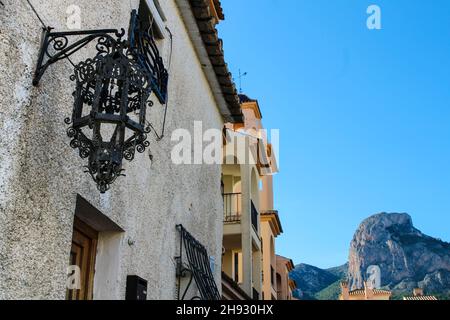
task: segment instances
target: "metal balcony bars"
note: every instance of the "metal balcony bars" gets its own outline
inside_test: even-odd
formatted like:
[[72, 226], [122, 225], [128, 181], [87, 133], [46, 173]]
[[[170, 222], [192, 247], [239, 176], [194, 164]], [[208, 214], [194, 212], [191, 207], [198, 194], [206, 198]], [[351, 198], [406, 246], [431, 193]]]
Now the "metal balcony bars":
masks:
[[224, 211], [224, 222], [239, 222], [241, 218], [241, 214], [242, 194], [240, 193], [225, 193], [224, 195], [223, 193]]

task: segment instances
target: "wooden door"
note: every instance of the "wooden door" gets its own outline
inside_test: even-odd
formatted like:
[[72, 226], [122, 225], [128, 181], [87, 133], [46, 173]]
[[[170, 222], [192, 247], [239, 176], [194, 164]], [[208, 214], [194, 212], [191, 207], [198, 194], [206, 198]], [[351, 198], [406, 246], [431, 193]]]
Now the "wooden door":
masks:
[[66, 299], [71, 300], [92, 300], [93, 296], [93, 284], [95, 268], [95, 260], [97, 249], [98, 232], [90, 227], [75, 216], [72, 243], [69, 265], [77, 265], [80, 269], [80, 288], [78, 289], [67, 290], [66, 295]]

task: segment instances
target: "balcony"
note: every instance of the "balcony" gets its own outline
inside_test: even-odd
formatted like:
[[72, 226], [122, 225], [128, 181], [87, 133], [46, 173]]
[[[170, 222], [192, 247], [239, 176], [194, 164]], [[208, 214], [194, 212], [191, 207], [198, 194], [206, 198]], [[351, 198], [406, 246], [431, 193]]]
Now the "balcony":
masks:
[[242, 193], [226, 193], [228, 194], [223, 194], [224, 210], [224, 222], [240, 222], [241, 218], [242, 197]]
[[[242, 193], [227, 193], [223, 194], [224, 212], [224, 222], [229, 223], [240, 222], [242, 214]], [[251, 201], [251, 222], [256, 232], [258, 233], [258, 225], [259, 213], [253, 201]]]

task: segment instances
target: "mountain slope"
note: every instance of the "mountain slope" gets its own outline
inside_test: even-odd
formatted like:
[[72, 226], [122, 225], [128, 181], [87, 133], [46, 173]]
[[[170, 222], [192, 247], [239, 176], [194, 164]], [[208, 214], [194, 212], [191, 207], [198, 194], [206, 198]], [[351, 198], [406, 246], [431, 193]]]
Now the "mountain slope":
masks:
[[350, 246], [349, 263], [349, 282], [352, 289], [362, 288], [364, 281], [368, 278], [367, 269], [371, 266], [379, 266], [381, 273], [381, 286], [393, 290], [395, 294], [410, 294], [415, 287], [420, 287], [430, 294], [450, 294], [450, 244], [426, 235], [421, 232], [413, 226], [411, 217], [407, 214], [391, 213], [393, 214], [382, 213], [370, 217], [363, 221], [356, 232]]
[[340, 266], [327, 269], [325, 270], [327, 271], [338, 277], [340, 279], [346, 279], [348, 275], [348, 263], [345, 264]]
[[326, 270], [322, 269], [306, 264], [298, 264], [289, 276], [296, 282], [299, 289], [295, 292], [295, 296], [300, 299], [307, 300], [313, 300], [322, 299], [323, 296], [328, 296], [328, 293], [323, 293], [321, 297], [316, 297], [316, 294], [329, 287], [337, 282], [339, 283], [342, 278], [342, 273], [346, 273], [345, 269], [346, 265]]
[[314, 296], [317, 300], [338, 300], [341, 292], [341, 288], [340, 286], [342, 279], [340, 279], [335, 282], [327, 287], [316, 293]]

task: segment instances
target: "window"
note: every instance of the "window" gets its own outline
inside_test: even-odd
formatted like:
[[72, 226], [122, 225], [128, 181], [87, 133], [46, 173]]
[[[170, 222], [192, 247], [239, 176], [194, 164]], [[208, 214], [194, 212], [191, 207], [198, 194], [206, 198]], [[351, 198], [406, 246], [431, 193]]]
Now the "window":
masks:
[[275, 268], [274, 270], [273, 266], [271, 266], [271, 283], [273, 288], [275, 285]]
[[233, 275], [233, 280], [237, 283], [242, 283], [243, 277], [243, 268], [242, 257], [242, 253], [238, 251], [233, 251], [233, 271], [232, 269]]
[[234, 255], [234, 279], [238, 284], [239, 282], [239, 253], [236, 252]]
[[162, 13], [162, 9], [158, 1], [156, 5], [154, 0], [140, 0], [139, 11], [139, 16], [141, 24], [141, 30], [148, 30], [155, 40], [161, 40], [165, 38], [165, 28], [164, 23], [165, 17]]
[[[176, 268], [178, 281], [177, 300], [185, 300], [188, 291], [193, 279], [195, 280], [200, 296], [191, 297], [191, 300], [218, 300], [222, 299], [214, 279], [213, 271], [208, 263], [211, 263], [211, 257], [208, 257], [207, 249], [192, 235], [181, 225], [177, 225], [177, 228], [180, 233], [181, 241], [180, 249], [178, 257], [176, 257], [177, 264]], [[186, 276], [186, 272], [181, 271], [184, 269], [191, 273], [191, 279], [182, 293], [181, 290], [181, 284], [182, 278]], [[182, 260], [184, 256], [187, 257], [187, 263]], [[185, 252], [185, 256], [183, 253], [183, 248]], [[184, 267], [186, 265], [189, 267]]]
[[159, 2], [159, 0], [153, 0], [153, 2], [161, 18], [164, 22], [167, 21], [166, 17]]

